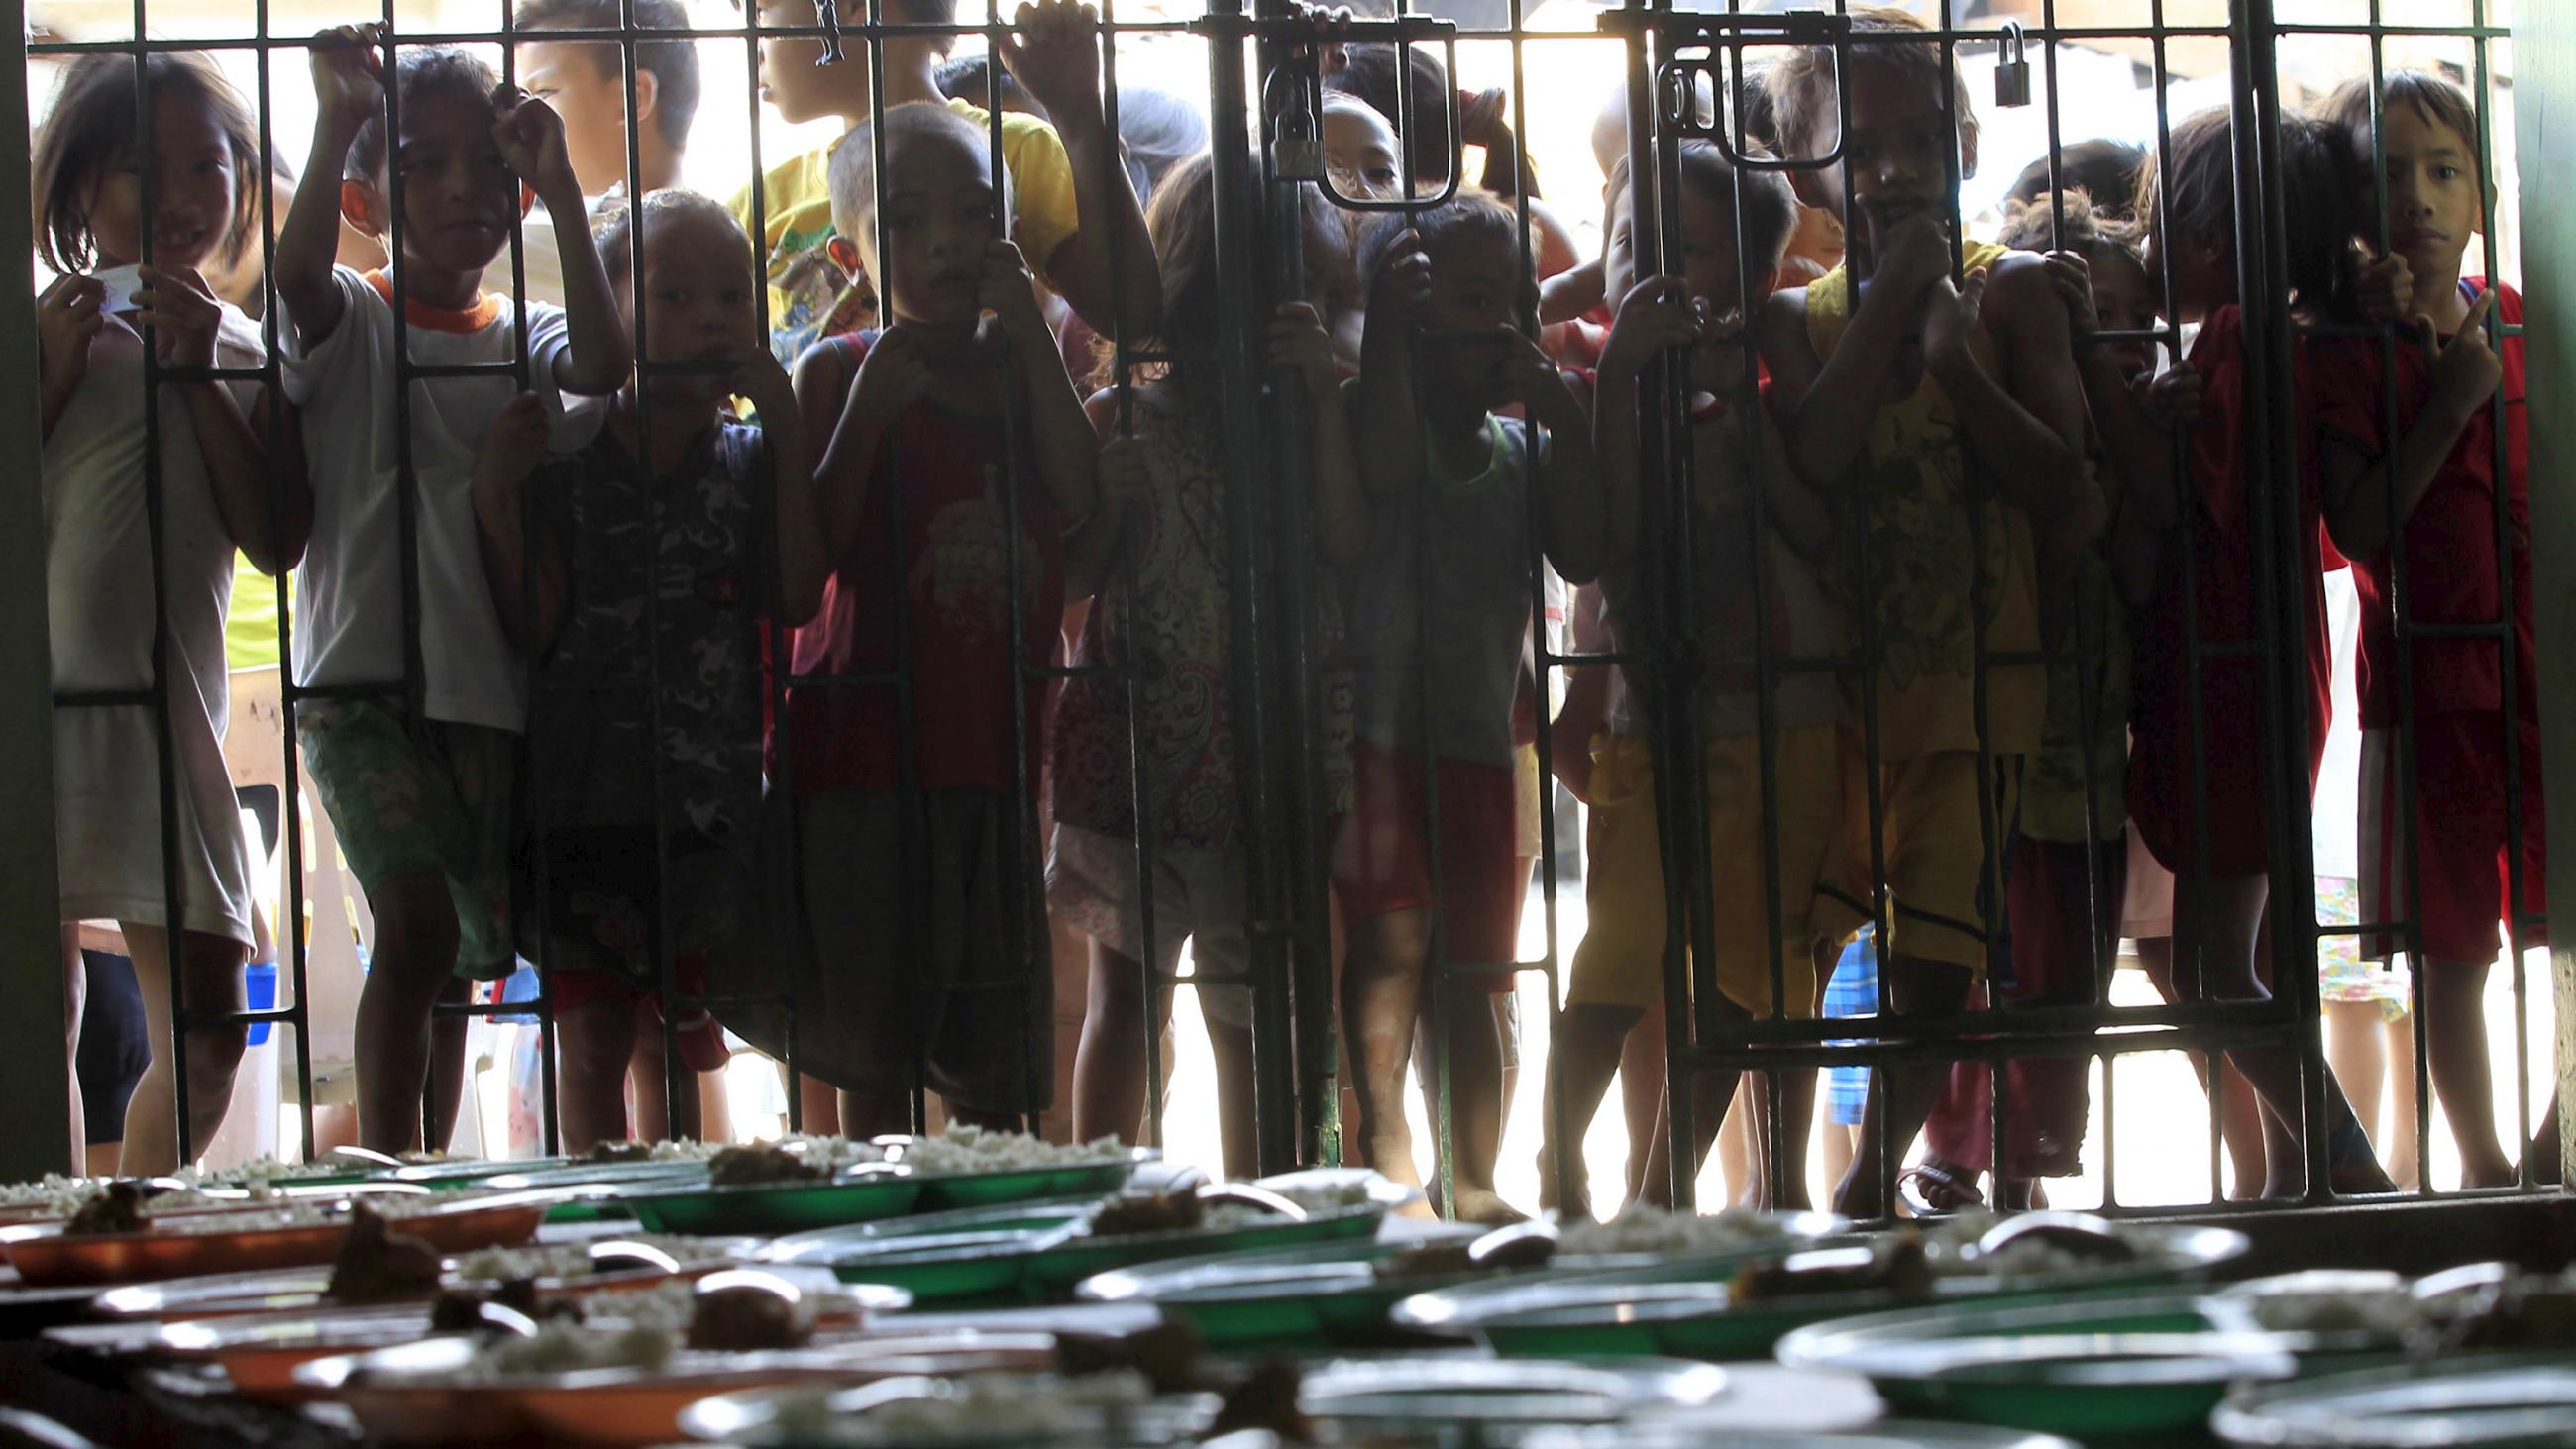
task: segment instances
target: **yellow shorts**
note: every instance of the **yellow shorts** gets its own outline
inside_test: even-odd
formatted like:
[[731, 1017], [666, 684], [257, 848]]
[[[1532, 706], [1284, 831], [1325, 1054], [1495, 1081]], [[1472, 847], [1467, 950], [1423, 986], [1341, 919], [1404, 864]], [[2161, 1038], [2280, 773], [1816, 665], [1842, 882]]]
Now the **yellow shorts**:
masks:
[[[1985, 970], [1988, 922], [2000, 925], [2002, 905], [2000, 855], [2015, 826], [2020, 756], [1995, 755], [1988, 787], [1981, 790], [1975, 751], [1944, 751], [1880, 764], [1879, 779], [1886, 884], [1890, 897], [1888, 954], [1960, 965], [1981, 976]], [[1864, 755], [1858, 735], [1846, 734], [1842, 746], [1843, 862], [1818, 922], [1833, 936], [1846, 937], [1872, 918], [1872, 838]], [[1987, 857], [1988, 840], [1995, 842], [1995, 859]]]
[[[1587, 928], [1571, 965], [1567, 1004], [1649, 1008], [1661, 1000], [1666, 913], [1658, 844], [1651, 743], [1635, 736], [1595, 738], [1586, 866]], [[1767, 836], [1761, 811], [1759, 742], [1751, 734], [1714, 737], [1706, 746], [1712, 901], [1715, 917], [1718, 985], [1725, 998], [1758, 1017], [1772, 1014], [1767, 942], [1771, 925], [1763, 900]], [[1815, 1014], [1817, 993], [1812, 960], [1817, 892], [1839, 866], [1838, 834], [1843, 816], [1837, 730], [1832, 725], [1782, 731], [1777, 746], [1778, 831], [1783, 1015], [1807, 1019]]]

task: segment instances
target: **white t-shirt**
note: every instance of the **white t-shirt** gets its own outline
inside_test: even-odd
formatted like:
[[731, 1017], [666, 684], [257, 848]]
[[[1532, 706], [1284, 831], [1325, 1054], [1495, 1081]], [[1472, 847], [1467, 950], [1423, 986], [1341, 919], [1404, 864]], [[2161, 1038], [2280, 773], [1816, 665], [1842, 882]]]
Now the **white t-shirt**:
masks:
[[[64, 694], [150, 688], [156, 606], [167, 623], [166, 677], [182, 927], [250, 942], [250, 865], [221, 742], [229, 718], [224, 626], [233, 584], [234, 546], [219, 512], [183, 390], [166, 387], [159, 403], [161, 566], [156, 600], [147, 494], [142, 340], [126, 322], [111, 317], [93, 343], [86, 378], [61, 415], [42, 452], [52, 686]], [[53, 711], [61, 918], [167, 925], [159, 732], [148, 706], [68, 705]], [[216, 338], [216, 364], [229, 368], [257, 368], [265, 356], [257, 326], [227, 304]], [[259, 392], [256, 382], [226, 383], [248, 416]]]
[[[347, 268], [334, 269], [346, 310], [335, 331], [307, 350], [291, 326], [282, 327], [287, 397], [302, 410], [314, 506], [312, 536], [295, 595], [294, 667], [302, 685], [397, 684], [404, 678], [404, 602], [400, 559], [399, 440], [395, 424], [395, 319], [390, 302], [370, 280]], [[525, 666], [505, 638], [486, 583], [471, 498], [472, 461], [487, 426], [516, 391], [512, 378], [417, 379], [411, 392], [412, 465], [418, 484], [418, 558], [423, 699], [428, 718], [518, 731], [525, 718]], [[414, 305], [405, 336], [415, 366], [502, 362], [514, 356], [516, 331], [509, 299], [488, 296], [465, 332], [456, 314], [434, 314]], [[553, 419], [552, 450], [575, 451], [595, 435], [604, 416], [603, 400], [567, 400], [554, 383], [556, 361], [569, 346], [563, 312], [537, 303], [528, 311], [529, 383]]]

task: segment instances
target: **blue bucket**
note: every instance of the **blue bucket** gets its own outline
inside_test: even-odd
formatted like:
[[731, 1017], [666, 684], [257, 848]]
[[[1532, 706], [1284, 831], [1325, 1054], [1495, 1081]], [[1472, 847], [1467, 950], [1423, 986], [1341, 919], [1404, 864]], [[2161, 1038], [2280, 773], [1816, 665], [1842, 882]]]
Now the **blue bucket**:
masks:
[[[278, 963], [273, 960], [249, 963], [245, 971], [246, 1005], [253, 1011], [274, 1009], [278, 998]], [[275, 1023], [263, 1021], [249, 1025], [246, 1044], [255, 1047], [268, 1041]]]

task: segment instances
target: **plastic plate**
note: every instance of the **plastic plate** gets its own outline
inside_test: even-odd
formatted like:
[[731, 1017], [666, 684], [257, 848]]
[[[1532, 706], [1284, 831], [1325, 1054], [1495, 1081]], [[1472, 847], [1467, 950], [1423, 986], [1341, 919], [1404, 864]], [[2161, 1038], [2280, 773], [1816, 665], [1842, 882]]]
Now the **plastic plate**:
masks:
[[621, 1194], [613, 1200], [649, 1231], [685, 1234], [786, 1233], [902, 1215], [912, 1210], [921, 1195], [921, 1181], [898, 1169], [870, 1167], [831, 1180], [721, 1186], [702, 1186]]
[[2228, 1444], [2286, 1449], [2417, 1449], [2421, 1446], [2475, 1446], [2479, 1449], [2527, 1449], [2576, 1443], [2576, 1359], [2563, 1353], [2472, 1355], [2418, 1366], [2377, 1368], [2239, 1392], [2224, 1402], [2213, 1417], [2212, 1427]]

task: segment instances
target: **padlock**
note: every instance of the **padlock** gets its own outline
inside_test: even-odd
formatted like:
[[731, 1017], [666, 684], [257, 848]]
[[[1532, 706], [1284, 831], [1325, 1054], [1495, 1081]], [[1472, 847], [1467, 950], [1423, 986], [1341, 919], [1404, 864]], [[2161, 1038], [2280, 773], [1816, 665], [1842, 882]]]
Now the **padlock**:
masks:
[[1298, 98], [1279, 112], [1271, 141], [1271, 169], [1276, 179], [1287, 181], [1311, 182], [1322, 180], [1326, 173], [1326, 154], [1315, 117], [1308, 108], [1303, 87], [1298, 87]]
[[2031, 80], [2023, 30], [2018, 22], [2007, 20], [1998, 49], [1998, 64], [1995, 76], [1995, 95], [1997, 107], [2020, 108], [2031, 104]]

